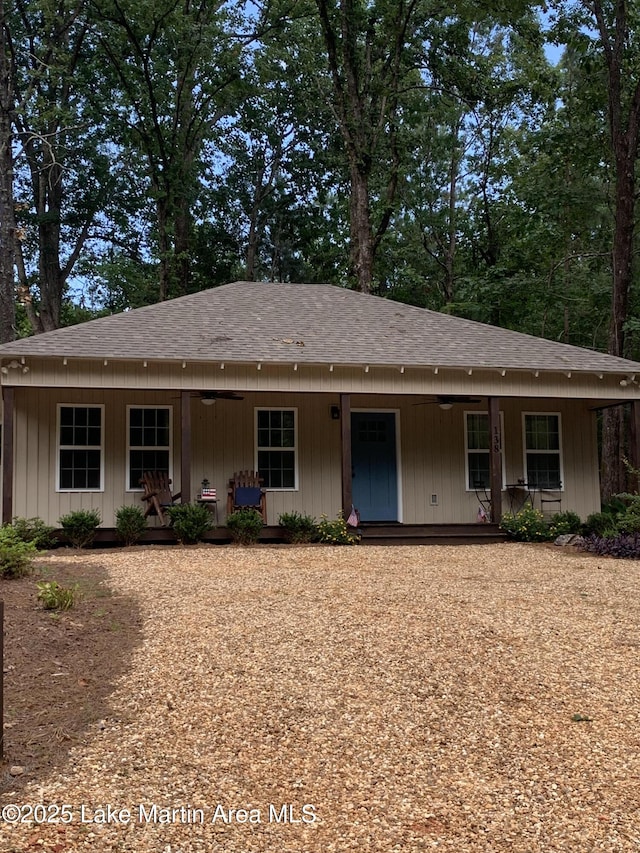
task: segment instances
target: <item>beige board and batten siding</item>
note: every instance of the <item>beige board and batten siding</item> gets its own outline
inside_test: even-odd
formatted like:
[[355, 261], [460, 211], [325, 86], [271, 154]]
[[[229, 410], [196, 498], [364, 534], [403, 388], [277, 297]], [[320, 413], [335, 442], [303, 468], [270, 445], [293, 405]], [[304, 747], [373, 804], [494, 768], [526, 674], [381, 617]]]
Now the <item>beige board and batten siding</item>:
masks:
[[[51, 525], [72, 508], [97, 508], [107, 528], [115, 524], [115, 509], [124, 504], [140, 504], [140, 493], [126, 489], [126, 405], [169, 405], [173, 407], [173, 437], [172, 470], [176, 491], [179, 487], [180, 453], [180, 399], [177, 393], [137, 390], [23, 389], [16, 390], [14, 516], [40, 516]], [[273, 393], [246, 393], [242, 401], [218, 400], [213, 406], [203, 406], [197, 397], [192, 398], [192, 489], [194, 497], [204, 476], [219, 493], [221, 522], [224, 518], [227, 481], [234, 471], [255, 466], [255, 409], [261, 407], [294, 408], [297, 412], [298, 481], [296, 490], [269, 491], [267, 504], [269, 523], [275, 524], [281, 512], [296, 510], [319, 517], [323, 513], [333, 517], [341, 508], [340, 421], [331, 419], [330, 406], [340, 404], [337, 394]], [[401, 441], [400, 470], [402, 520], [406, 523], [473, 522], [477, 516], [477, 496], [465, 488], [464, 412], [471, 410], [486, 411], [486, 404], [459, 404], [444, 412], [437, 404], [419, 405], [420, 397], [353, 395], [351, 402], [354, 409], [397, 410]], [[501, 399], [505, 430], [505, 482], [516, 482], [523, 474], [522, 411], [558, 412], [561, 416], [564, 478], [562, 509], [573, 509], [583, 517], [599, 508], [595, 417], [584, 400]], [[58, 403], [104, 405], [104, 492], [56, 492], [57, 412]], [[504, 510], [508, 509], [508, 497], [504, 494]]]
[[[382, 409], [398, 408], [401, 433], [401, 501], [404, 523], [413, 524], [469, 523], [477, 520], [478, 502], [475, 492], [466, 489], [464, 418], [467, 411], [486, 411], [486, 404], [457, 404], [447, 411], [432, 403], [422, 404], [418, 400], [392, 396], [384, 398]], [[522, 412], [560, 413], [561, 422], [564, 489], [560, 495], [562, 510], [572, 509], [583, 518], [600, 508], [596, 426], [595, 415], [584, 401], [539, 399], [500, 399], [504, 428], [504, 483], [515, 483], [525, 477]], [[374, 409], [380, 398], [353, 396], [352, 407]], [[503, 493], [503, 511], [509, 511], [509, 496], [505, 489]], [[540, 494], [534, 496], [535, 506], [540, 509]], [[549, 509], [557, 510], [559, 506], [548, 504]]]
[[221, 399], [211, 406], [203, 406], [196, 398], [196, 405], [192, 407], [192, 482], [196, 490], [204, 477], [208, 479], [221, 498], [219, 517], [222, 521], [226, 512], [226, 489], [229, 478], [235, 471], [255, 468], [256, 462], [255, 411], [260, 408], [291, 409], [296, 410], [297, 430], [297, 485], [295, 489], [269, 490], [267, 498], [268, 524], [277, 524], [279, 515], [284, 512], [298, 511], [317, 517], [324, 513], [332, 517], [341, 510], [340, 451], [340, 421], [331, 419], [330, 407], [339, 403], [335, 395], [316, 394], [248, 393], [241, 402]]
[[[57, 525], [60, 516], [75, 509], [98, 509], [105, 527], [115, 526], [115, 509], [126, 504], [142, 505], [139, 492], [127, 491], [127, 437], [126, 433], [127, 405], [172, 405], [174, 418], [173, 441], [173, 474], [175, 479], [180, 463], [179, 400], [172, 394], [153, 392], [113, 391], [45, 388], [35, 390], [17, 389], [16, 398], [14, 491], [13, 515], [25, 517], [39, 516], [49, 524]], [[57, 416], [58, 404], [103, 405], [103, 491], [56, 491], [57, 455]]]

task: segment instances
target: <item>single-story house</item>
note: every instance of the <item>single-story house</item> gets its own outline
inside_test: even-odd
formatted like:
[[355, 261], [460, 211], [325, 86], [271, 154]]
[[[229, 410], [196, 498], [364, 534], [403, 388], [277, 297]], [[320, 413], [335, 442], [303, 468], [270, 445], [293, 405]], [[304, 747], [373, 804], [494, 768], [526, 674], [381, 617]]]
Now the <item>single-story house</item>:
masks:
[[[106, 528], [113, 527], [116, 508], [140, 502], [142, 471], [167, 471], [183, 500], [194, 500], [204, 479], [223, 496], [234, 471], [256, 469], [265, 481], [269, 524], [276, 524], [280, 513], [297, 510], [318, 517], [357, 507], [363, 522], [408, 525], [474, 524], [486, 514], [494, 519], [528, 501], [547, 510], [572, 509], [584, 517], [600, 507], [596, 409], [631, 401], [638, 422], [640, 363], [462, 319], [329, 285], [238, 282], [0, 346], [0, 377], [3, 405], [2, 454], [2, 519], [39, 516], [54, 526], [61, 515], [75, 508], [98, 508]], [[225, 504], [220, 501], [220, 524], [224, 523]]]

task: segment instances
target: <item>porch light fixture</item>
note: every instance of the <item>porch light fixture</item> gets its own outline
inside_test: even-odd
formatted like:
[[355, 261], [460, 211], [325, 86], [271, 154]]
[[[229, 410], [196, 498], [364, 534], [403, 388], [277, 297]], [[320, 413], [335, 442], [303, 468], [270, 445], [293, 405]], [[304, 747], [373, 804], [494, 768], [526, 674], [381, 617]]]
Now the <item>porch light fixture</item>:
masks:
[[2, 367], [0, 372], [4, 375], [8, 375], [10, 369], [13, 370], [22, 368], [22, 373], [29, 373], [29, 367], [25, 365], [24, 357], [21, 362], [14, 359], [8, 363], [8, 365]]
[[438, 404], [440, 409], [444, 411], [450, 410], [453, 406], [454, 405], [450, 402], [442, 402]]
[[202, 397], [201, 398], [201, 403], [205, 406], [210, 406], [214, 405], [216, 401], [215, 398], [211, 397], [204, 396]]

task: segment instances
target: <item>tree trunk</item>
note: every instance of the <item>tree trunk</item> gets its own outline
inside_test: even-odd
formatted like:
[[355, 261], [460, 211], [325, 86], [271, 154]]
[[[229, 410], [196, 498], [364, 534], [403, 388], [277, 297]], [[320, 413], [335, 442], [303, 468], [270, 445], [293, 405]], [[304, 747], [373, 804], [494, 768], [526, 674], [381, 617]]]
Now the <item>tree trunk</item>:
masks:
[[[636, 183], [635, 170], [637, 165], [640, 122], [640, 80], [629, 81], [624, 69], [626, 45], [629, 41], [629, 26], [626, 0], [618, 0], [615, 12], [615, 27], [612, 35], [608, 29], [602, 2], [595, 2], [586, 6], [593, 9], [602, 46], [607, 70], [608, 108], [611, 144], [614, 158], [616, 186], [615, 193], [615, 225], [612, 252], [613, 275], [611, 319], [608, 350], [611, 355], [625, 357], [625, 342], [624, 327], [627, 320], [629, 295], [632, 283], [632, 270]], [[603, 501], [626, 489], [625, 446], [625, 421], [619, 409], [605, 410], [603, 421], [603, 448], [601, 490]]]
[[0, 344], [15, 339], [15, 306], [14, 283], [15, 246], [15, 227], [13, 189], [12, 125], [13, 95], [6, 41], [4, 0], [0, 0]]
[[351, 169], [350, 224], [351, 242], [351, 272], [357, 283], [357, 289], [364, 293], [370, 293], [372, 288], [374, 257], [375, 252], [371, 221], [368, 179], [358, 168], [356, 164], [352, 162]]

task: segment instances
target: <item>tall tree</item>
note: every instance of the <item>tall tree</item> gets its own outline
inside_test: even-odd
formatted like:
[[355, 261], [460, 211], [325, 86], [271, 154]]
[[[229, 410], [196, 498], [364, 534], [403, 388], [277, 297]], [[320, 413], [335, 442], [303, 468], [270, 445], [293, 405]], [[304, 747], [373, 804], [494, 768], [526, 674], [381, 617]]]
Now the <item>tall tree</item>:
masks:
[[239, 78], [243, 36], [234, 37], [232, 23], [239, 14], [217, 0], [95, 0], [102, 34], [101, 42], [115, 72], [117, 92], [113, 108], [123, 127], [121, 146], [138, 168], [144, 169], [155, 208], [154, 226], [159, 264], [159, 300], [189, 292], [193, 229], [193, 212], [200, 190], [201, 156], [205, 143], [214, 133], [219, 122], [233, 109], [234, 101], [230, 88]]
[[15, 232], [13, 186], [13, 130], [14, 96], [4, 0], [0, 0], [0, 344], [15, 338], [15, 294], [14, 277], [15, 255]]
[[92, 227], [105, 202], [109, 180], [105, 154], [99, 151], [104, 135], [91, 100], [92, 79], [95, 74], [95, 44], [89, 44], [85, 0], [60, 0], [56, 5], [47, 0], [14, 0], [7, 21], [16, 105], [12, 116], [17, 145], [13, 186], [21, 238], [16, 247], [19, 297], [34, 332], [47, 331], [61, 326], [63, 304], [70, 279], [91, 235]]
[[[614, 185], [614, 226], [611, 259], [612, 268], [611, 311], [608, 351], [615, 356], [629, 355], [626, 344], [626, 332], [629, 304], [633, 281], [633, 264], [640, 133], [640, 13], [637, 4], [625, 0], [579, 0], [578, 7], [565, 3], [556, 4], [559, 16], [559, 31], [568, 41], [582, 47], [584, 60], [603, 81], [603, 96], [608, 118], [610, 155]], [[626, 481], [624, 423], [620, 408], [606, 410], [604, 417], [602, 491], [605, 498], [624, 489]]]
[[[350, 209], [351, 270], [359, 291], [370, 292], [373, 285], [375, 255], [392, 218], [402, 158], [398, 136], [401, 117], [399, 109], [402, 88], [407, 85], [407, 75], [415, 70], [415, 59], [408, 45], [420, 41], [421, 21], [418, 16], [421, 0], [377, 0], [369, 3], [362, 0], [315, 0], [333, 89], [335, 118], [342, 136], [348, 164], [350, 184], [349, 204]], [[375, 169], [384, 166], [384, 185], [376, 217], [372, 208], [372, 176]]]

